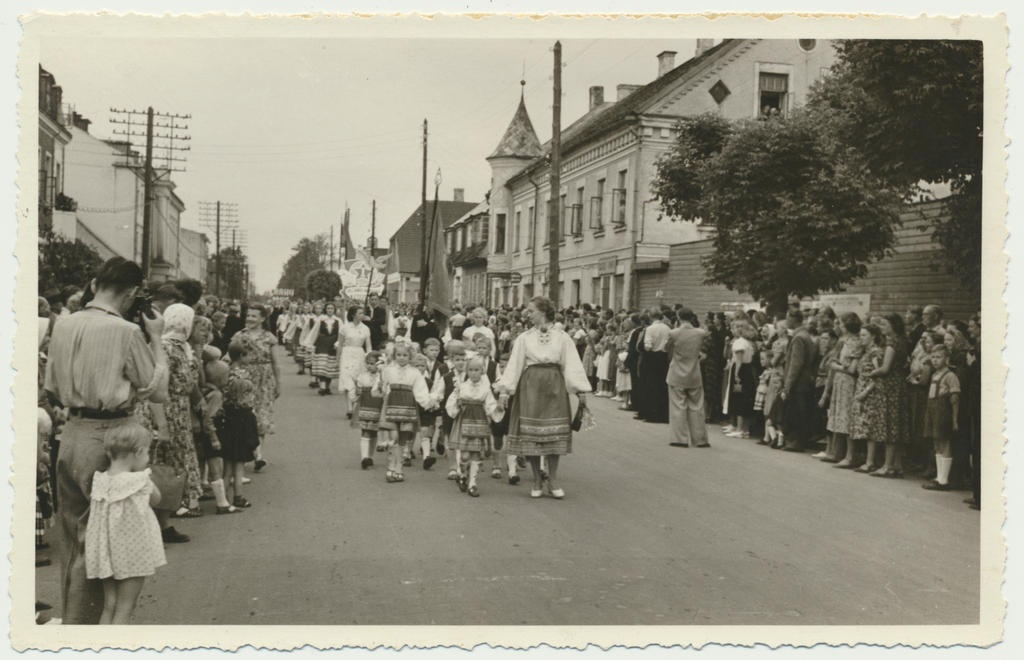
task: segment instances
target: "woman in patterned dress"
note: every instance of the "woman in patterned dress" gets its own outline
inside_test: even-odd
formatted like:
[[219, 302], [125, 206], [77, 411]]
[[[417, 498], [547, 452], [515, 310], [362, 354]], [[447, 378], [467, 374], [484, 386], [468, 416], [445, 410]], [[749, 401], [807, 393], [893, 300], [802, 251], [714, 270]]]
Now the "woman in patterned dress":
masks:
[[164, 330], [161, 341], [166, 355], [168, 370], [168, 398], [163, 404], [149, 403], [156, 437], [150, 452], [153, 464], [172, 466], [177, 473], [184, 473], [185, 483], [180, 507], [173, 515], [177, 517], [198, 517], [202, 515], [199, 505], [199, 499], [202, 494], [201, 477], [193, 435], [191, 411], [191, 396], [197, 386], [195, 370], [193, 366], [194, 355], [188, 342], [194, 319], [194, 310], [186, 305], [175, 302], [164, 310]]
[[884, 336], [886, 343], [882, 365], [868, 376], [875, 382], [875, 387], [879, 392], [880, 418], [882, 422], [872, 439], [885, 445], [885, 461], [883, 467], [870, 474], [874, 476], [894, 478], [902, 476], [902, 455], [909, 433], [908, 394], [905, 381], [908, 373], [908, 349], [902, 317], [896, 313], [875, 319]]
[[831, 373], [831, 385], [825, 389], [828, 400], [828, 416], [827, 429], [832, 438], [832, 453], [822, 460], [835, 463], [841, 454], [846, 457], [842, 462], [837, 463], [838, 467], [852, 466], [853, 455], [847, 448], [849, 435], [852, 429], [852, 418], [853, 402], [857, 379], [856, 366], [863, 352], [863, 346], [860, 341], [861, 321], [857, 314], [849, 312], [842, 315], [841, 320], [842, 336], [835, 357], [828, 366]]
[[[557, 500], [566, 494], [556, 484], [560, 455], [571, 453], [572, 435], [570, 424], [571, 407], [569, 395], [575, 392], [581, 405], [585, 403], [585, 394], [592, 389], [573, 341], [564, 331], [552, 327], [555, 311], [551, 301], [542, 297], [535, 297], [526, 308], [533, 327], [516, 338], [507, 367], [495, 385], [501, 407], [507, 406], [510, 396], [514, 394], [509, 416], [508, 450], [511, 454], [528, 457], [534, 476], [534, 486], [529, 496], [540, 498], [545, 490]], [[541, 458], [546, 457], [547, 471], [541, 469]]]
[[850, 439], [866, 441], [867, 447], [867, 455], [864, 464], [854, 469], [860, 472], [867, 473], [875, 470], [876, 450], [886, 422], [883, 415], [882, 393], [877, 384], [869, 375], [882, 366], [885, 353], [885, 339], [880, 328], [872, 323], [862, 327], [860, 336], [864, 351], [857, 365], [858, 378], [854, 397], [853, 422]]
[[273, 426], [273, 412], [274, 402], [279, 395], [280, 374], [273, 353], [273, 347], [278, 343], [275, 334], [266, 329], [267, 310], [263, 305], [254, 304], [249, 306], [246, 316], [245, 328], [237, 333], [232, 341], [240, 340], [250, 344], [249, 349], [252, 359], [249, 369], [255, 388], [256, 404], [254, 408], [260, 439], [260, 445], [255, 451], [254, 467], [257, 472], [263, 469], [267, 462], [263, 454], [267, 436], [274, 433]]

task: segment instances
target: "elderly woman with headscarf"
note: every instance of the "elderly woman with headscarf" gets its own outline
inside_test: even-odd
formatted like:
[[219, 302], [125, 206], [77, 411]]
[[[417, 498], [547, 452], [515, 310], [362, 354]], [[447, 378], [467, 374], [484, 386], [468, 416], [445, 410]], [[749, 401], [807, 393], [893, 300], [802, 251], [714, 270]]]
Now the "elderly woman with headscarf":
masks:
[[173, 515], [177, 517], [198, 517], [202, 515], [199, 505], [199, 499], [202, 494], [201, 478], [193, 435], [191, 412], [191, 397], [196, 390], [197, 384], [193, 362], [196, 358], [189, 343], [194, 319], [194, 312], [192, 308], [179, 302], [168, 306], [163, 313], [164, 327], [162, 343], [166, 355], [169, 373], [167, 401], [163, 404], [149, 403], [156, 437], [151, 450], [152, 464], [172, 466], [176, 472], [185, 476], [185, 484], [181, 505]]

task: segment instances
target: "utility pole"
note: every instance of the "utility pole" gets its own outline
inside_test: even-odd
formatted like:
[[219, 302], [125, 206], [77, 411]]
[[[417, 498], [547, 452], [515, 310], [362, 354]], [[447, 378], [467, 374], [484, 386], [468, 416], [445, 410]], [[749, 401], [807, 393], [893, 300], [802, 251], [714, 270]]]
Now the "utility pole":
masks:
[[[188, 130], [188, 125], [179, 120], [188, 120], [192, 116], [157, 112], [151, 106], [145, 111], [110, 108], [112, 115], [110, 122], [125, 127], [113, 130], [114, 134], [124, 136], [126, 165], [131, 161], [131, 138], [136, 136], [145, 137], [146, 141], [143, 169], [143, 231], [140, 262], [146, 280], [151, 277], [152, 249], [152, 204], [154, 199], [153, 188], [156, 178], [170, 177], [170, 173], [176, 171], [185, 171], [184, 167], [175, 164], [185, 162], [185, 158], [175, 156], [176, 152], [187, 151], [191, 148], [175, 143], [191, 140], [190, 136], [181, 134], [175, 131]], [[153, 164], [153, 151], [155, 146], [165, 152], [160, 177], [155, 176]], [[142, 133], [132, 128], [141, 124], [141, 114], [146, 114], [146, 131]], [[165, 133], [154, 133], [155, 128], [163, 129]], [[135, 120], [135, 116], [140, 116], [140, 120]], [[159, 145], [155, 144], [157, 140], [161, 141]], [[180, 224], [176, 231], [180, 230]]]
[[375, 228], [376, 206], [376, 199], [372, 200], [371, 221], [371, 235], [369, 243], [370, 253], [373, 257], [373, 251], [377, 248], [376, 241]]
[[213, 202], [200, 201], [200, 225], [206, 228], [214, 230], [215, 254], [215, 264], [214, 293], [218, 298], [222, 296], [221, 280], [223, 271], [221, 243], [222, 239], [222, 233], [228, 229], [233, 231], [237, 228], [238, 220], [237, 214], [238, 210], [237, 203], [219, 201]]
[[421, 305], [425, 305], [427, 289], [428, 269], [427, 259], [428, 255], [427, 248], [427, 239], [428, 235], [426, 205], [427, 193], [427, 154], [428, 126], [427, 119], [423, 121], [423, 154], [421, 200], [421, 258], [420, 281], [420, 291], [419, 300]]
[[330, 239], [329, 246], [330, 244], [329, 265], [329, 270], [334, 271], [334, 238], [333, 223], [330, 228]]
[[561, 84], [561, 43], [556, 41], [554, 48], [552, 136], [551, 143], [549, 221], [549, 266], [548, 271], [549, 297], [555, 307], [559, 307], [559, 242], [562, 238], [562, 229], [560, 195], [560, 163], [561, 159], [560, 146]]

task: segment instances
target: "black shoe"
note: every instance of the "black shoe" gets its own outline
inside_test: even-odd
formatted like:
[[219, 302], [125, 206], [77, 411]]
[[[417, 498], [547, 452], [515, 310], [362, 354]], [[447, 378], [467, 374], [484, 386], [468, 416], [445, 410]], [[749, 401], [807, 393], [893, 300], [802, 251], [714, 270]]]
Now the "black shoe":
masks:
[[685, 448], [689, 447], [689, 444], [676, 442], [671, 442], [670, 441], [669, 446], [676, 447]]
[[368, 458], [363, 458], [361, 462], [361, 469], [365, 470], [369, 468], [369, 467], [373, 465], [373, 463], [372, 459]]
[[429, 470], [436, 462], [436, 458], [429, 456], [423, 460], [423, 470]]
[[319, 384], [317, 382], [313, 381], [311, 381], [308, 385], [308, 387], [312, 389], [315, 388], [319, 388]]
[[412, 464], [412, 459], [410, 458], [404, 458], [402, 462], [403, 467], [410, 467]]
[[951, 486], [948, 484], [942, 484], [938, 482], [933, 480], [922, 484], [922, 488], [927, 490], [942, 491], [946, 491], [951, 490]]
[[801, 454], [804, 450], [800, 447], [794, 446], [788, 446], [788, 445], [782, 447], [783, 451], [792, 452], [801, 452]]
[[38, 612], [52, 609], [52, 605], [41, 601], [35, 601], [35, 611]]
[[259, 472], [266, 467], [267, 463], [264, 459], [259, 459], [254, 462], [254, 471]]
[[439, 442], [436, 446], [436, 452], [438, 456], [444, 456], [446, 451], [445, 445], [443, 443]]
[[177, 531], [174, 527], [163, 528], [161, 533], [163, 542], [166, 543], [186, 543], [190, 541], [190, 537]]
[[520, 481], [520, 477], [517, 475], [513, 475], [508, 478], [508, 481], [509, 485], [517, 485]]
[[635, 414], [633, 417], [633, 419], [638, 420], [643, 420], [645, 419], [644, 416], [643, 416], [639, 414]]

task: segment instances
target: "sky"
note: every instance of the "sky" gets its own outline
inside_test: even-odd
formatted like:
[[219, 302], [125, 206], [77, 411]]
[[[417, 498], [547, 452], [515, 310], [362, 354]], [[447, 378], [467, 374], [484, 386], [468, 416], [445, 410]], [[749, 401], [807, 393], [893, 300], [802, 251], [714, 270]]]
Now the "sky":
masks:
[[[329, 232], [349, 206], [354, 243], [364, 245], [370, 233], [372, 200], [376, 200], [378, 244], [382, 244], [420, 204], [423, 120], [428, 119], [428, 197], [433, 199], [435, 174], [441, 170], [440, 199], [452, 199], [454, 188], [464, 188], [466, 201], [482, 201], [491, 183], [486, 157], [492, 152], [514, 114], [523, 88], [530, 115], [541, 142], [551, 138], [553, 39], [232, 38], [228, 39], [157, 39], [62, 37], [41, 40], [40, 61], [63, 89], [64, 101], [92, 122], [90, 132], [99, 138], [113, 137], [110, 108], [146, 109], [190, 115], [186, 171], [172, 175], [186, 208], [181, 221], [184, 227], [200, 230], [200, 202], [222, 201], [238, 204], [239, 230], [244, 230], [257, 291], [275, 288], [285, 261], [300, 238]], [[604, 85], [606, 100], [614, 100], [616, 84], [644, 84], [656, 78], [658, 53], [677, 50], [677, 65], [693, 55], [696, 39], [622, 39], [572, 39], [562, 42], [562, 125], [566, 126], [586, 112], [589, 86]]]

